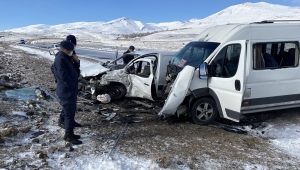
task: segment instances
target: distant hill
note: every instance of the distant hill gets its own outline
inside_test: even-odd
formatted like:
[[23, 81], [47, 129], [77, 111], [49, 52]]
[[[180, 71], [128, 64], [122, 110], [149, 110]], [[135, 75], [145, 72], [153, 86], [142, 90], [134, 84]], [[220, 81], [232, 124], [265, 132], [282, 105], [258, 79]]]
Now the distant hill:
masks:
[[39, 35], [56, 37], [59, 38], [64, 37], [68, 34], [73, 34], [83, 39], [112, 39], [120, 37], [125, 34], [133, 34], [157, 32], [157, 33], [143, 38], [147, 39], [154, 38], [162, 39], [171, 35], [174, 34], [176, 38], [187, 36], [189, 37], [199, 33], [204, 29], [211, 26], [216, 25], [232, 23], [247, 23], [265, 20], [300, 20], [300, 7], [292, 7], [272, 4], [263, 2], [257, 3], [245, 3], [232, 6], [229, 7], [203, 19], [191, 19], [187, 21], [179, 21], [160, 23], [144, 23], [127, 18], [121, 18], [107, 22], [79, 22], [56, 25], [53, 26], [41, 24], [8, 30], [12, 32], [30, 34], [37, 36]]

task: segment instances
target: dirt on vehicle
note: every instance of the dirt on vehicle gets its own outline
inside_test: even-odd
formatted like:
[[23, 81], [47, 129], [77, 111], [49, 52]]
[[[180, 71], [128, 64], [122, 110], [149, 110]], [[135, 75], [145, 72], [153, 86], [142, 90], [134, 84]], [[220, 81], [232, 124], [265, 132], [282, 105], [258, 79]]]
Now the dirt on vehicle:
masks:
[[[61, 108], [57, 100], [23, 101], [13, 100], [2, 95], [0, 103], [0, 127], [1, 131], [0, 146], [0, 168], [9, 169], [48, 169], [54, 169], [51, 162], [65, 163], [61, 157], [56, 157], [54, 153], [58, 154], [65, 153], [64, 159], [70, 160], [81, 155], [88, 156], [92, 154], [110, 154], [113, 160], [116, 153], [148, 159], [161, 168], [178, 169], [183, 166], [189, 169], [294, 169], [300, 168], [300, 160], [271, 145], [270, 138], [262, 135], [267, 132], [270, 123], [280, 126], [287, 124], [298, 124], [300, 120], [300, 108], [247, 115], [248, 120], [258, 126], [254, 130], [249, 122], [236, 123], [219, 119], [214, 123], [207, 126], [195, 125], [189, 117], [171, 117], [167, 119], [162, 119], [155, 114], [163, 105], [163, 100], [155, 102], [141, 99], [126, 99], [113, 101], [107, 104], [93, 103], [79, 94], [76, 117], [76, 121], [83, 124], [83, 128], [76, 128], [74, 133], [82, 135], [84, 144], [77, 146], [72, 146], [64, 142], [63, 137], [64, 130], [57, 126], [59, 114]], [[39, 86], [55, 96], [55, 81], [50, 69], [51, 61], [39, 56], [15, 49], [5, 44], [0, 44], [0, 73], [1, 81], [7, 86], [1, 86], [0, 90], [2, 94], [11, 87], [17, 88]], [[113, 146], [116, 145], [112, 153]], [[31, 154], [35, 156], [25, 156]], [[109, 115], [113, 118], [108, 119]], [[111, 147], [102, 147], [107, 145]]]

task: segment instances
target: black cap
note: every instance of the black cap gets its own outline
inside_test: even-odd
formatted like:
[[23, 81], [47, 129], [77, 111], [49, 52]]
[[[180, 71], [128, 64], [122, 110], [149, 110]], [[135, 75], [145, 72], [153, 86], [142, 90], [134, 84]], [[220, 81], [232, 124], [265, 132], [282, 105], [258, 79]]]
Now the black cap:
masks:
[[75, 45], [77, 45], [76, 37], [73, 35], [68, 35], [66, 38], [67, 41], [69, 41]]
[[75, 50], [74, 49], [74, 45], [69, 41], [64, 40], [64, 42], [63, 40], [60, 44], [61, 47], [69, 51]]
[[130, 46], [129, 49], [134, 50], [136, 48], [134, 46]]

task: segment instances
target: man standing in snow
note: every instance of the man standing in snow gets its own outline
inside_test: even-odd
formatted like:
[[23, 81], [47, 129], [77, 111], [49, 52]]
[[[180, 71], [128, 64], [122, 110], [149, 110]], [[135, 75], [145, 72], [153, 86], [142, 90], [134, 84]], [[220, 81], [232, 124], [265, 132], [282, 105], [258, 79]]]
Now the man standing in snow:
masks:
[[[63, 122], [65, 130], [64, 140], [68, 141], [75, 145], [82, 144], [82, 141], [77, 139], [80, 139], [80, 135], [75, 135], [73, 130], [74, 128], [75, 120], [74, 120], [76, 109], [77, 94], [78, 86], [78, 74], [79, 65], [80, 61], [73, 56], [74, 45], [69, 41], [64, 41], [60, 42], [61, 48], [57, 54], [55, 58], [52, 70], [57, 81], [56, 93], [59, 98], [61, 104], [63, 109], [61, 113], [59, 123]], [[78, 64], [73, 64], [76, 62]]]
[[[80, 73], [80, 60], [79, 60], [77, 55], [76, 54], [75, 50], [77, 43], [76, 37], [73, 35], [69, 35], [66, 37], [66, 41], [67, 41], [71, 42], [74, 46], [73, 53], [71, 59], [72, 62], [78, 73], [78, 77]], [[60, 116], [60, 120], [59, 118], [58, 125], [63, 128], [64, 128], [64, 119], [65, 115], [64, 110], [62, 110]], [[81, 127], [83, 126], [75, 121], [74, 122], [74, 127]]]
[[[79, 61], [77, 54], [76, 56], [75, 48], [77, 44], [77, 41], [75, 36], [73, 35], [69, 35], [66, 37], [66, 41], [67, 41], [71, 42], [74, 46], [74, 48], [73, 53], [71, 58], [70, 58], [72, 62], [78, 73], [78, 77], [80, 73], [80, 59]], [[65, 115], [64, 110], [62, 110], [60, 116], [59, 121], [58, 119], [58, 124], [60, 127], [65, 128], [64, 125], [65, 125], [64, 120]], [[74, 122], [74, 127], [81, 127], [83, 126], [75, 121]], [[52, 73], [54, 74], [54, 65], [52, 65], [51, 68]], [[55, 80], [57, 83], [56, 77]], [[58, 54], [57, 52], [56, 56]]]
[[[127, 55], [127, 56], [123, 58], [123, 60], [124, 64], [128, 64], [134, 57], [134, 55]], [[124, 54], [124, 55], [128, 53], [132, 52], [136, 49], [135, 48], [134, 46], [130, 46], [128, 50], [122, 54]]]

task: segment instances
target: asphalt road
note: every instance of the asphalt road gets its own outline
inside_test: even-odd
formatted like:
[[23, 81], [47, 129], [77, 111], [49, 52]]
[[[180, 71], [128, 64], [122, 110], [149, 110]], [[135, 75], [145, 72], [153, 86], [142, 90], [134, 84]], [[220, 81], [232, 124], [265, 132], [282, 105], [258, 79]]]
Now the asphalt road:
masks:
[[[76, 48], [76, 54], [79, 56], [95, 59], [100, 59], [111, 60], [115, 57], [116, 53], [115, 51], [103, 51], [90, 49]], [[39, 44], [23, 44], [23, 46], [34, 47], [38, 47], [42, 49], [46, 49], [51, 46], [51, 44], [47, 45]], [[118, 54], [118, 58], [119, 57], [123, 54], [119, 52]]]

